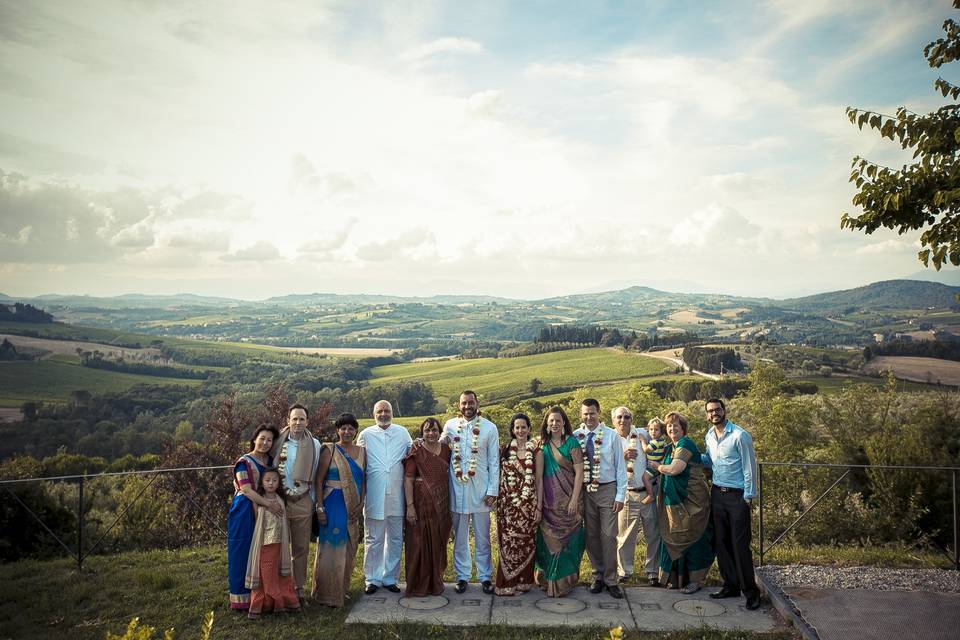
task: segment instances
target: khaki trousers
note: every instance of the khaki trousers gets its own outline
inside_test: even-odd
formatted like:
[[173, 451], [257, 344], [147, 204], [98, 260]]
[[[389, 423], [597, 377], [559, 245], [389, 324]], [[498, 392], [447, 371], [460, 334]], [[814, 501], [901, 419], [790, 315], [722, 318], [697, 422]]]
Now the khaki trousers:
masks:
[[617, 534], [618, 530], [617, 515], [613, 511], [616, 494], [616, 481], [599, 486], [596, 493], [587, 491], [588, 484], [584, 483], [582, 494], [583, 498], [586, 541], [586, 551], [592, 567], [594, 580], [600, 579], [608, 586], [617, 586]]
[[637, 540], [642, 525], [644, 539], [646, 543], [646, 556], [644, 569], [647, 577], [657, 577], [659, 569], [659, 555], [660, 539], [657, 507], [655, 500], [649, 504], [641, 504], [642, 500], [647, 496], [647, 492], [636, 492], [627, 490], [624, 507], [618, 515], [618, 524], [619, 532], [617, 536], [618, 573], [621, 577], [633, 575]]
[[308, 493], [298, 500], [287, 502], [286, 511], [290, 532], [294, 584], [298, 596], [302, 596], [306, 576], [314, 505]]

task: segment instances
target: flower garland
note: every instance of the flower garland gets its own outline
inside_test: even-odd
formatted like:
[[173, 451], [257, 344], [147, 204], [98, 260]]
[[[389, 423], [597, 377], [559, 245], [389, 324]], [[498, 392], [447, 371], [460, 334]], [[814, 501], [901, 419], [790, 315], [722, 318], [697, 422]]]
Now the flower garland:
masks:
[[[477, 457], [479, 450], [479, 437], [480, 433], [479, 422], [479, 413], [475, 419], [467, 422], [461, 417], [454, 431], [454, 456], [455, 476], [458, 481], [462, 483], [470, 482], [476, 474], [477, 464]], [[461, 434], [464, 427], [474, 422], [474, 420], [478, 420], [472, 426], [471, 456], [468, 461], [466, 471], [464, 471], [462, 464], [462, 457], [460, 451]]]
[[[628, 484], [632, 484], [634, 477], [634, 459], [631, 458], [626, 461], [626, 467], [628, 479]], [[635, 431], [631, 430], [630, 437], [629, 435], [628, 451], [636, 451], [637, 447], [638, 437]]]
[[[519, 506], [531, 496], [534, 488], [534, 458], [536, 447], [529, 439], [525, 444], [525, 454], [523, 463], [524, 473], [522, 489], [519, 495], [513, 495], [511, 501], [514, 506]], [[515, 471], [518, 458], [517, 454], [518, 450], [518, 444], [515, 438], [510, 443], [508, 465], [506, 471], [508, 482], [512, 486], [516, 479], [516, 475]]]
[[594, 431], [594, 453], [592, 460], [588, 459], [587, 452], [587, 428], [585, 424], [581, 424], [580, 428], [585, 430], [579, 432], [578, 436], [583, 453], [584, 471], [584, 483], [587, 484], [586, 489], [589, 492], [594, 493], [598, 491], [599, 487], [600, 454], [604, 435], [605, 425], [601, 422]]

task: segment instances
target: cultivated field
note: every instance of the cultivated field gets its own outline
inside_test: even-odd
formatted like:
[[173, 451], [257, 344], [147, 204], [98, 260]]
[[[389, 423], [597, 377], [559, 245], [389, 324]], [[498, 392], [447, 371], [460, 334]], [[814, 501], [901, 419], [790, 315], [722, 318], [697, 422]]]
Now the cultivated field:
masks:
[[390, 356], [402, 352], [402, 349], [370, 348], [320, 348], [298, 347], [277, 347], [281, 350], [295, 352], [309, 355], [318, 354], [340, 357], [347, 357], [358, 358]]
[[866, 365], [865, 371], [872, 373], [887, 371], [893, 371], [894, 376], [901, 379], [925, 383], [938, 383], [953, 386], [960, 386], [960, 362], [932, 358], [901, 356], [881, 356], [873, 359]]
[[0, 334], [0, 342], [5, 339], [9, 340], [17, 348], [21, 347], [44, 350], [56, 354], [76, 355], [76, 350], [80, 349], [91, 352], [98, 351], [109, 357], [115, 358], [138, 359], [159, 355], [160, 349], [147, 348], [138, 349], [119, 347], [101, 343], [31, 337], [8, 334]]
[[72, 391], [85, 390], [95, 394], [126, 389], [138, 384], [197, 386], [203, 381], [142, 375], [88, 368], [75, 363], [46, 360], [42, 361], [13, 361], [0, 363], [0, 407], [18, 407], [26, 401], [62, 402], [68, 400]]
[[564, 351], [514, 358], [463, 360], [391, 365], [374, 368], [373, 384], [386, 384], [403, 380], [420, 381], [431, 385], [440, 399], [450, 398], [466, 388], [477, 390], [486, 404], [527, 393], [531, 379], [538, 378], [541, 382], [541, 391], [572, 389], [586, 384], [625, 381], [659, 375], [674, 368], [666, 363], [613, 349], [591, 348]]

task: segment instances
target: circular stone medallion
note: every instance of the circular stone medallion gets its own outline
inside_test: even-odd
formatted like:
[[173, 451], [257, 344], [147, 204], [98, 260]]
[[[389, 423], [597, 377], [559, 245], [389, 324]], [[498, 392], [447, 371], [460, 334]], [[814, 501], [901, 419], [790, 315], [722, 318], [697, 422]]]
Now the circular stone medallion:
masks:
[[687, 615], [698, 617], [713, 617], [721, 615], [726, 612], [725, 607], [719, 604], [708, 601], [696, 599], [678, 600], [674, 605], [674, 609]]
[[424, 597], [402, 597], [399, 601], [399, 605], [412, 610], [433, 610], [441, 608], [447, 605], [450, 601], [444, 596], [428, 596]]
[[563, 598], [544, 598], [534, 602], [537, 608], [546, 612], [557, 614], [571, 614], [579, 612], [586, 608], [586, 603], [571, 597], [565, 597]]

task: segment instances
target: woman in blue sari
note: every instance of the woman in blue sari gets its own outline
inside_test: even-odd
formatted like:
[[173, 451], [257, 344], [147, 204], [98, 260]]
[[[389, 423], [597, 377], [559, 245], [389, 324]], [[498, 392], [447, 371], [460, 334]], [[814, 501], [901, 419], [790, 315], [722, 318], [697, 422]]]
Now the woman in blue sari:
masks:
[[277, 429], [270, 425], [260, 424], [256, 429], [250, 442], [251, 451], [238, 459], [235, 464], [233, 481], [235, 492], [228, 515], [228, 575], [230, 599], [230, 608], [242, 611], [249, 609], [250, 591], [244, 585], [247, 569], [248, 556], [256, 521], [255, 504], [268, 509], [278, 515], [282, 514], [282, 509], [274, 503], [267, 500], [257, 492], [260, 475], [273, 464], [269, 453], [275, 440], [279, 435]]
[[342, 607], [349, 587], [360, 537], [359, 524], [362, 513], [364, 491], [365, 450], [353, 443], [359, 427], [357, 420], [352, 414], [344, 413], [335, 422], [338, 438], [337, 443], [326, 443], [321, 452], [316, 482], [317, 514], [320, 526], [314, 571], [312, 595], [317, 602], [332, 607]]

